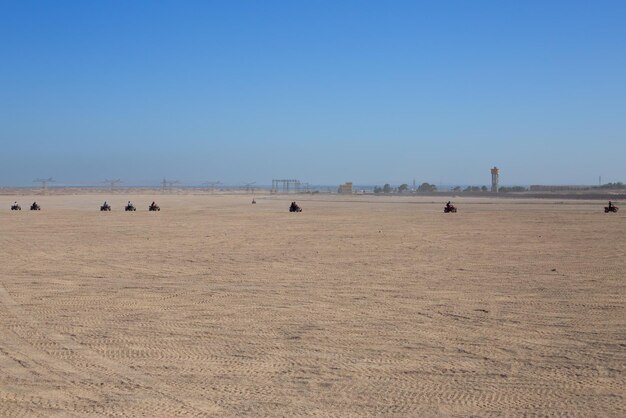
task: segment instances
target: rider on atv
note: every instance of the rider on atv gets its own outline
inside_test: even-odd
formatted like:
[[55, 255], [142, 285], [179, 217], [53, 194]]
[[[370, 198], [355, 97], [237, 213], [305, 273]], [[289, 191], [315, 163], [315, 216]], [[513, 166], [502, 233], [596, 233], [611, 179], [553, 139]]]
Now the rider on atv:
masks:
[[301, 211], [301, 208], [297, 205], [295, 201], [291, 203], [289, 210], [291, 212], [297, 212]]

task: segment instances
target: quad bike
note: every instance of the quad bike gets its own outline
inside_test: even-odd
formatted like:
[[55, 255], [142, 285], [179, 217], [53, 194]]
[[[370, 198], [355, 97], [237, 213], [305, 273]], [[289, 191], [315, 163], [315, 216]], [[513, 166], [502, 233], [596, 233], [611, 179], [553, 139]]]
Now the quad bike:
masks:
[[18, 204], [16, 203], [11, 205], [11, 210], [16, 211], [17, 211], [21, 210], [21, 206]]
[[445, 206], [444, 209], [444, 213], [455, 213], [457, 212], [457, 208], [453, 205], [449, 205], [451, 206]]
[[302, 212], [302, 210], [294, 201], [289, 208], [289, 212]]
[[132, 204], [127, 204], [124, 209], [126, 210], [124, 211], [136, 211], [136, 209], [134, 205]]
[[111, 206], [108, 204], [106, 203], [100, 206], [100, 211], [111, 211]]
[[40, 204], [39, 206], [35, 201], [30, 207], [30, 210], [33, 211], [37, 210], [37, 211], [41, 210]]
[[606, 206], [608, 207], [604, 207], [604, 212], [607, 213], [617, 213], [619, 209], [617, 206], [612, 206], [610, 207]]
[[148, 209], [150, 210], [148, 211], [160, 211], [160, 207], [159, 206], [155, 204], [151, 204]]

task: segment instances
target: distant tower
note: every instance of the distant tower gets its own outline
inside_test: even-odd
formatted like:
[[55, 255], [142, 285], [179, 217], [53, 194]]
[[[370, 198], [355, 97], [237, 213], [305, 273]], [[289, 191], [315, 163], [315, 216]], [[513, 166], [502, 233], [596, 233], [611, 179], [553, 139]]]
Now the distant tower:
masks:
[[494, 166], [491, 170], [492, 179], [491, 192], [494, 193], [498, 193], [499, 189], [499, 170], [498, 168]]

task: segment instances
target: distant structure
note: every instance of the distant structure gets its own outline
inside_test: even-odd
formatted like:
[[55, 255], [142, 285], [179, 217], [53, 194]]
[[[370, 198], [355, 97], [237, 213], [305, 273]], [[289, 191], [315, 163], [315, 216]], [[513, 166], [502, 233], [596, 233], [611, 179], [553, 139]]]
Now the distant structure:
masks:
[[164, 178], [161, 183], [162, 185], [162, 190], [164, 191], [169, 188], [170, 189], [172, 189], [173, 185], [181, 183], [179, 182], [181, 181], [173, 180], [168, 180]]
[[42, 184], [42, 188], [44, 193], [46, 192], [47, 188], [47, 184], [55, 181], [51, 178], [47, 178], [49, 179], [36, 179], [32, 182], [37, 182]]
[[255, 186], [256, 182], [250, 182], [248, 183], [244, 183], [242, 187], [242, 188], [246, 190], [246, 192], [251, 192], [253, 195], [255, 191], [255, 189], [254, 184]]
[[115, 186], [122, 181], [120, 180], [122, 179], [117, 179], [113, 180], [109, 179], [107, 179], [102, 182], [108, 184], [109, 184], [111, 192], [113, 189], [114, 191]]
[[592, 188], [591, 186], [579, 185], [531, 185], [529, 188], [530, 191], [535, 192], [559, 192], [576, 191], [580, 191], [591, 190]]
[[273, 179], [272, 182], [271, 193], [275, 194], [279, 192], [279, 187], [283, 193], [290, 193], [292, 191], [299, 192], [301, 184], [301, 180], [291, 179]]
[[499, 168], [498, 168], [494, 166], [491, 170], [492, 181], [491, 188], [491, 192], [494, 193], [498, 193], [499, 189]]
[[339, 186], [338, 191], [339, 194], [352, 194], [353, 192], [353, 183], [351, 182], [347, 182]]
[[209, 182], [204, 182], [202, 185], [209, 189], [211, 192], [212, 194], [215, 190], [216, 186], [223, 184], [219, 181], [207, 181]]

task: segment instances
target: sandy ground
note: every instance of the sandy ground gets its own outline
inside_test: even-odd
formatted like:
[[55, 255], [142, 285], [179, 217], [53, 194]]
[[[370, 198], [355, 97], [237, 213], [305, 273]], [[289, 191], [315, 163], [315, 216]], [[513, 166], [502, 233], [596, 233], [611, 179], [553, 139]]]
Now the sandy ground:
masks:
[[[379, 416], [622, 416], [626, 415], [626, 213], [605, 215], [597, 202], [458, 200], [460, 213], [444, 215], [431, 198], [299, 198], [305, 212], [288, 214], [289, 197], [261, 198], [252, 206], [248, 196], [37, 196], [42, 212], [8, 211], [14, 196], [0, 196], [0, 416], [327, 416], [350, 417]], [[129, 198], [139, 206], [136, 213], [124, 213], [120, 208]], [[163, 211], [149, 214], [145, 206], [155, 198]], [[115, 211], [101, 214], [97, 207], [107, 198]], [[18, 198], [25, 210], [35, 197], [22, 196]]]

